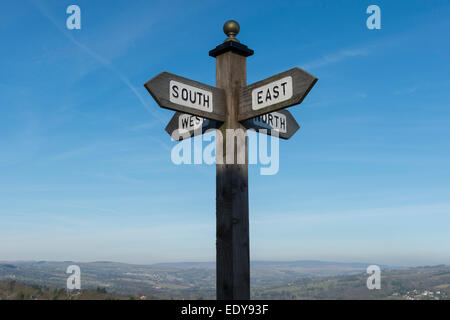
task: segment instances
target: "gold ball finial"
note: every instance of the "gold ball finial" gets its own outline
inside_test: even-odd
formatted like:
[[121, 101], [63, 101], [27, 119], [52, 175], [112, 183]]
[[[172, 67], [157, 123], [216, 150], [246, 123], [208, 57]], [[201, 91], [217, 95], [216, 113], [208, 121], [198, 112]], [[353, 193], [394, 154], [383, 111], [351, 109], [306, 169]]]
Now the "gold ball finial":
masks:
[[239, 41], [236, 37], [237, 34], [239, 33], [240, 29], [239, 23], [234, 20], [230, 20], [224, 23], [223, 29], [224, 33], [229, 37], [224, 41], [234, 41], [239, 42]]

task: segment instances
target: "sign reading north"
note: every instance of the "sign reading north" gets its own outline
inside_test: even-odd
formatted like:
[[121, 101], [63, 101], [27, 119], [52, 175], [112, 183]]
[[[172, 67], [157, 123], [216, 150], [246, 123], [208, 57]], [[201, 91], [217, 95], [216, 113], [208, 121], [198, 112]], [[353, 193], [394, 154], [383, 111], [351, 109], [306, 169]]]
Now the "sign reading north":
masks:
[[241, 89], [239, 97], [239, 109], [238, 120], [242, 121], [256, 117], [260, 115], [269, 113], [290, 107], [297, 104], [300, 104], [312, 88], [318, 79], [299, 68], [294, 68], [266, 79], [247, 86]]
[[278, 103], [287, 100], [291, 98], [293, 94], [292, 77], [289, 76], [276, 81], [270, 83], [264, 86], [252, 90], [252, 110], [258, 110], [264, 108], [272, 104]]
[[171, 80], [170, 83], [170, 101], [177, 104], [203, 111], [209, 112], [213, 112], [213, 96], [212, 92], [200, 89], [177, 81]]
[[293, 136], [300, 127], [297, 122], [289, 111], [285, 110], [279, 110], [279, 111], [261, 115], [241, 122], [247, 129], [252, 129], [257, 131], [260, 133], [276, 136], [283, 139], [288, 139]]
[[256, 126], [258, 126], [262, 128], [265, 128], [278, 131], [283, 133], [287, 133], [286, 122], [287, 121], [286, 116], [278, 112], [274, 112], [272, 113], [266, 114], [250, 119], [251, 122]]
[[224, 122], [225, 117], [226, 103], [224, 90], [172, 74], [163, 72], [158, 75], [146, 83], [145, 87], [155, 100], [160, 107], [200, 117]]

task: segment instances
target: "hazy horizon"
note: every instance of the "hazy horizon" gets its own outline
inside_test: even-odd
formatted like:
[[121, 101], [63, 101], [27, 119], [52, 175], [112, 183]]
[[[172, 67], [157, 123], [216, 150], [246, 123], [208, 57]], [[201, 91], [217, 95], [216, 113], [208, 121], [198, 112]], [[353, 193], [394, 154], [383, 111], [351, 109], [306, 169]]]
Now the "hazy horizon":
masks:
[[[144, 263], [140, 263], [129, 261], [99, 260], [91, 260], [87, 261], [77, 260], [57, 260], [35, 259], [27, 260], [26, 258], [21, 260], [0, 260], [0, 264], [15, 263], [45, 262], [56, 263], [81, 263], [85, 264], [94, 263], [111, 263], [135, 265], [146, 265], [150, 266], [153, 265], [176, 264], [216, 264], [215, 260], [195, 261], [186, 260], [184, 261], [161, 261]], [[396, 268], [409, 267], [440, 266], [441, 265], [450, 266], [450, 264], [446, 263], [424, 264], [413, 264], [397, 265], [372, 262], [357, 261], [338, 261], [307, 259], [295, 260], [250, 260], [250, 263], [299, 263], [303, 263], [307, 262], [312, 263], [347, 264], [372, 265], [376, 265]]]

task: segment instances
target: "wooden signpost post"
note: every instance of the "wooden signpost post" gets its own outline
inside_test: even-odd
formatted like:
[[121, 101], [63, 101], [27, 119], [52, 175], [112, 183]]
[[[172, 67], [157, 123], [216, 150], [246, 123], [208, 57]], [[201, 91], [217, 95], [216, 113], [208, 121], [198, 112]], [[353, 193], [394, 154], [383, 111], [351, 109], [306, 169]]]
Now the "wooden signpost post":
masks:
[[[166, 128], [167, 132], [179, 140], [204, 133], [208, 129], [216, 128], [224, 131], [228, 129], [256, 130], [288, 140], [300, 128], [291, 114], [285, 108], [301, 103], [317, 81], [315, 77], [299, 68], [295, 68], [247, 86], [246, 81], [246, 58], [255, 52], [241, 43], [235, 38], [239, 31], [239, 24], [235, 21], [231, 20], [226, 22], [223, 29], [228, 38], [208, 54], [216, 59], [216, 88], [163, 71], [144, 85], [160, 107], [177, 111]], [[245, 154], [245, 163], [226, 163], [226, 135], [216, 135], [216, 145], [224, 152], [216, 154], [216, 254], [217, 300], [250, 300], [249, 210], [248, 191], [248, 154], [247, 141], [235, 143], [233, 152], [236, 160], [238, 154]]]

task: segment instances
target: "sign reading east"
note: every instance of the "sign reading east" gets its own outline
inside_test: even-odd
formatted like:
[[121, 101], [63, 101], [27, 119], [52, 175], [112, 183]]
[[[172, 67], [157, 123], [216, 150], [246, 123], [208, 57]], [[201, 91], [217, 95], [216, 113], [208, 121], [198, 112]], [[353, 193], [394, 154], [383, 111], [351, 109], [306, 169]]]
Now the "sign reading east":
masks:
[[226, 108], [225, 95], [223, 89], [221, 89], [165, 72], [163, 72], [158, 75], [146, 83], [145, 87], [155, 100], [160, 107], [208, 119], [220, 121], [224, 121]]
[[288, 100], [292, 97], [293, 93], [292, 81], [292, 77], [289, 76], [273, 82], [261, 87], [252, 90], [252, 110], [258, 110], [264, 108], [272, 104], [277, 103]]
[[201, 135], [210, 129], [215, 129], [219, 128], [222, 123], [217, 121], [207, 119], [197, 116], [176, 112], [175, 114], [167, 126], [166, 130], [173, 139], [178, 141], [189, 138], [193, 136]]
[[[248, 129], [252, 129], [256, 130], [261, 133], [265, 133], [271, 135], [277, 134], [281, 138], [285, 139], [289, 139], [300, 127], [294, 118], [289, 111], [285, 110], [279, 110], [279, 111], [266, 114], [262, 115], [243, 121], [242, 124]], [[266, 130], [259, 131], [264, 128]]]
[[317, 81], [317, 78], [298, 68], [294, 68], [287, 71], [250, 85], [243, 88], [240, 93], [239, 113], [238, 120], [241, 121], [256, 117], [260, 115], [269, 113], [289, 107], [301, 103]]

